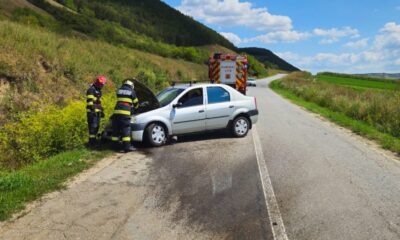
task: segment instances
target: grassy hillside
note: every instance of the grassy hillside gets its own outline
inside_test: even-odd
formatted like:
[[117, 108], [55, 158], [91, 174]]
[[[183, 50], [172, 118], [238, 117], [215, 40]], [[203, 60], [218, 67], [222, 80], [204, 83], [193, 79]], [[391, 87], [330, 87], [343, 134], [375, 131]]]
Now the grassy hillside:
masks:
[[[320, 81], [316, 81], [310, 74], [298, 72], [292, 74], [284, 80], [274, 82], [271, 86], [275, 90], [293, 101], [338, 123], [343, 126], [350, 128], [355, 132], [377, 141], [385, 148], [400, 153], [400, 91], [392, 88], [390, 82], [374, 81], [370, 81], [348, 78], [342, 78], [330, 76], [321, 76], [325, 80]], [[361, 86], [362, 92], [357, 88]], [[348, 86], [355, 86], [355, 88]]]
[[238, 51], [240, 52], [244, 52], [253, 56], [260, 62], [264, 64], [266, 68], [273, 69], [278, 69], [290, 72], [297, 71], [299, 71], [299, 69], [282, 59], [269, 50], [261, 48], [239, 48]]
[[197, 46], [211, 44], [218, 44], [231, 49], [235, 48], [230, 42], [214, 31], [175, 10], [162, 2], [157, 0], [145, 1], [141, 0], [131, 1], [110, 0], [96, 1], [58, 1], [66, 6], [73, 11], [66, 11], [65, 8], [57, 7], [54, 3], [50, 4], [48, 0], [29, 0], [29, 1], [52, 15], [57, 21], [60, 27], [53, 27], [53, 30], [65, 34], [69, 32], [65, 29], [83, 34], [92, 38], [99, 39], [115, 44], [121, 45], [157, 54], [166, 57], [183, 59], [199, 63], [205, 62], [209, 54], [193, 47]]
[[[95, 1], [59, 1], [60, 3], [54, 1], [44, 0], [30, 0], [35, 4], [48, 12], [49, 14], [42, 14], [43, 10], [39, 11], [25, 0], [17, 0], [19, 6], [30, 6], [24, 9], [10, 8], [6, 12], [12, 20], [33, 26], [40, 26], [57, 33], [69, 37], [76, 37], [86, 39], [95, 39], [108, 42], [114, 45], [122, 45], [133, 49], [137, 49], [168, 58], [182, 59], [197, 63], [207, 63], [208, 58], [212, 52], [234, 53], [234, 46], [228, 42], [224, 38], [222, 42], [218, 40], [205, 40], [208, 39], [219, 39], [223, 37], [200, 24], [202, 29], [205, 28], [209, 30], [201, 36], [197, 36], [196, 34], [203, 34], [202, 30], [190, 25], [196, 23], [193, 19], [185, 17], [181, 20], [182, 14], [158, 1], [143, 2], [139, 1], [131, 6], [126, 6], [126, 1], [102, 1], [104, 2]], [[147, 30], [150, 29], [145, 19], [151, 19], [152, 23], [157, 23], [156, 27], [150, 24], [154, 31], [161, 33], [175, 34], [175, 36], [180, 37], [185, 33], [185, 29], [196, 30], [196, 33], [189, 32], [192, 39], [201, 39], [206, 43], [219, 43], [223, 45], [213, 44], [201, 46], [180, 47], [173, 44], [164, 43], [165, 39], [153, 38], [154, 35], [145, 31], [140, 31], [140, 28], [130, 29], [121, 22], [111, 20], [112, 13], [116, 14], [118, 12], [118, 19], [122, 19], [120, 12], [124, 12], [126, 14], [125, 18], [131, 17], [133, 20], [139, 16], [141, 20], [137, 20], [134, 24], [141, 23]], [[163, 24], [175, 19], [180, 19], [180, 23], [172, 28], [179, 29], [179, 32], [167, 31]], [[265, 75], [265, 69], [254, 57], [255, 75]], [[162, 23], [158, 23], [159, 18], [155, 13], [161, 9], [169, 14], [166, 14], [170, 20], [163, 19]], [[107, 16], [100, 17], [104, 12], [104, 6], [110, 13], [106, 14]], [[131, 10], [126, 12], [121, 8], [121, 4]], [[182, 24], [185, 24], [186, 28], [176, 28]], [[140, 7], [140, 11], [132, 10]], [[211, 34], [212, 38], [207, 36]]]
[[114, 45], [122, 45], [131, 48], [138, 49], [166, 57], [186, 60], [198, 63], [204, 63], [208, 54], [193, 47], [178, 47], [175, 45], [156, 40], [149, 36], [131, 30], [122, 26], [118, 23], [106, 20], [101, 20], [94, 17], [83, 14], [78, 14], [53, 5], [43, 0], [32, 0], [33, 3], [50, 14], [52, 18], [43, 15], [29, 9], [20, 9], [12, 12], [12, 20], [27, 24], [40, 26], [62, 35], [70, 37], [79, 37], [89, 39], [93, 39], [105, 41]]
[[[62, 37], [56, 34], [46, 32], [39, 28], [35, 28], [5, 21], [0, 21], [0, 78], [2, 83], [3, 101], [0, 108], [2, 118], [6, 116], [5, 112], [24, 110], [28, 109], [31, 103], [41, 100], [50, 103], [64, 104], [69, 99], [78, 98], [91, 80], [97, 74], [104, 74], [110, 77], [116, 83], [120, 82], [124, 77], [140, 75], [144, 72], [149, 72], [163, 84], [155, 85], [149, 84], [157, 90], [171, 80], [202, 79], [207, 78], [207, 69], [206, 65], [165, 58], [163, 57], [121, 47], [117, 47], [100, 41], [85, 40]], [[3, 99], [12, 99], [12, 101], [7, 101]], [[1, 118], [0, 122], [5, 120]]]

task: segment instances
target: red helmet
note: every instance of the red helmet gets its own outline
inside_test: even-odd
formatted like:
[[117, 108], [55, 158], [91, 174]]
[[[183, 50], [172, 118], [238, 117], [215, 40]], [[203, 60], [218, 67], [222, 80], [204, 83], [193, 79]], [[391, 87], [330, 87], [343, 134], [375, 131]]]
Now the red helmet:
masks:
[[94, 85], [98, 87], [102, 87], [106, 84], [107, 80], [105, 76], [97, 76], [95, 80]]

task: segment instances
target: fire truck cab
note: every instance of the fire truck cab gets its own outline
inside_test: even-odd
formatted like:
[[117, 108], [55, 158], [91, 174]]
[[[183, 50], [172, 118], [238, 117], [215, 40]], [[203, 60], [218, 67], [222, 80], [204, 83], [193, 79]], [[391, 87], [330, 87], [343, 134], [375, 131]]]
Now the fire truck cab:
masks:
[[243, 56], [239, 55], [214, 53], [209, 59], [209, 78], [211, 83], [220, 83], [228, 85], [234, 88], [246, 96], [248, 62], [246, 54]]

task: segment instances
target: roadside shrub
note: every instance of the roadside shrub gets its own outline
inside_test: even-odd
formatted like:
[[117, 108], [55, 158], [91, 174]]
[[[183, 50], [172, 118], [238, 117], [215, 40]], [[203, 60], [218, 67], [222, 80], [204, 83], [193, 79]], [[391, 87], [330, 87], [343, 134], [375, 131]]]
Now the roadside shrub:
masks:
[[[88, 136], [86, 114], [86, 103], [83, 99], [80, 101], [75, 101], [71, 102], [64, 108], [53, 106], [47, 106], [37, 112], [30, 111], [19, 116], [20, 121], [6, 124], [0, 128], [0, 151], [2, 154], [0, 157], [0, 165], [8, 167], [18, 167], [30, 162], [37, 161], [63, 151], [81, 147], [87, 140]], [[107, 117], [103, 119], [103, 125], [108, 118], [111, 113], [115, 102], [113, 94], [103, 97], [103, 103]]]

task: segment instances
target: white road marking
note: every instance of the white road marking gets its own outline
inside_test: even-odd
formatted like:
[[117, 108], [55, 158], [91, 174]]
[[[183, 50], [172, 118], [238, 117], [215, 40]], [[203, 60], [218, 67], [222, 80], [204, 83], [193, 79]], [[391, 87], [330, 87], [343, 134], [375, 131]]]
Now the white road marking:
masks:
[[256, 126], [253, 126], [252, 132], [256, 154], [257, 161], [259, 169], [263, 192], [267, 209], [274, 240], [288, 240], [288, 239], [283, 221], [271, 182], [268, 171], [267, 166], [265, 161], [259, 136], [257, 131]]

